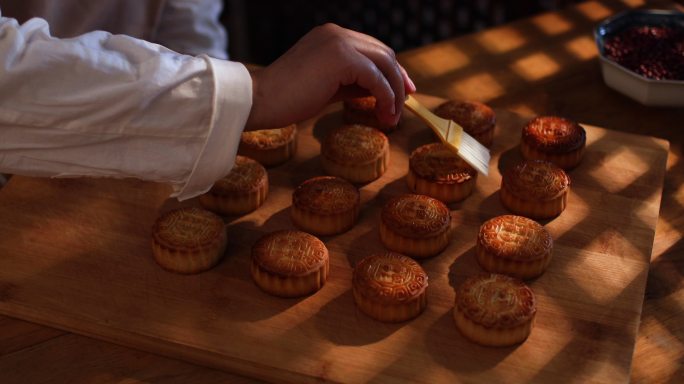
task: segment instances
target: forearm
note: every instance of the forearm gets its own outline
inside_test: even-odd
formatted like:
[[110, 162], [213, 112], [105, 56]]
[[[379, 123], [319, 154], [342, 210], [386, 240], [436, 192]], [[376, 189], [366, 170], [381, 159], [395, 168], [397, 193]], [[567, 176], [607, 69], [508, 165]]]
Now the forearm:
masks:
[[171, 183], [181, 198], [195, 195], [209, 188], [214, 180], [228, 172], [233, 162], [239, 136], [251, 106], [251, 81], [245, 69], [239, 64], [179, 55], [160, 46], [123, 36], [115, 36], [102, 32], [94, 32], [75, 39], [58, 40], [50, 37], [46, 23], [36, 19], [20, 26], [13, 20], [4, 18], [0, 22], [0, 110], [0, 172], [45, 176], [85, 175], [92, 176], [133, 177]]

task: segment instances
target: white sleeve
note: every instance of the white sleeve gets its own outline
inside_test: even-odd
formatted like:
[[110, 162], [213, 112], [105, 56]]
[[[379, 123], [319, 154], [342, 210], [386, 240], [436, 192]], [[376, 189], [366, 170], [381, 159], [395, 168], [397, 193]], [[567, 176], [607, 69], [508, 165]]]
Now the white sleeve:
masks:
[[167, 0], [162, 12], [154, 41], [171, 49], [186, 54], [195, 55], [206, 54], [217, 59], [227, 59], [227, 32], [219, 20], [222, 8], [222, 0]]
[[174, 195], [183, 200], [207, 191], [214, 181], [228, 173], [233, 164], [240, 136], [251, 107], [252, 85], [250, 75], [242, 64], [213, 59], [206, 56], [196, 57], [181, 55], [161, 46], [121, 35], [94, 32], [70, 39], [51, 38], [47, 23], [41, 19], [33, 19], [20, 26], [17, 21], [0, 15], [0, 148], [0, 172], [49, 177], [84, 176], [131, 177], [173, 184]]

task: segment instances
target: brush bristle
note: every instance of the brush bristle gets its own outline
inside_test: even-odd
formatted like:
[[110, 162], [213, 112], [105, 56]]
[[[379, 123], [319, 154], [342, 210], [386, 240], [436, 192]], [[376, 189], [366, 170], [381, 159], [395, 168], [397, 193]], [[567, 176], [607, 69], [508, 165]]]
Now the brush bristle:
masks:
[[475, 168], [479, 172], [486, 176], [488, 175], [489, 163], [491, 157], [488, 149], [471, 136], [464, 132], [462, 134], [460, 145], [458, 149], [459, 155], [462, 159]]
[[409, 95], [405, 103], [405, 105], [421, 119], [440, 137], [441, 141], [457, 153], [465, 161], [478, 171], [486, 176], [488, 175], [490, 156], [489, 150], [465, 132], [461, 126], [451, 120], [444, 119], [435, 115], [430, 111], [419, 103], [416, 99]]

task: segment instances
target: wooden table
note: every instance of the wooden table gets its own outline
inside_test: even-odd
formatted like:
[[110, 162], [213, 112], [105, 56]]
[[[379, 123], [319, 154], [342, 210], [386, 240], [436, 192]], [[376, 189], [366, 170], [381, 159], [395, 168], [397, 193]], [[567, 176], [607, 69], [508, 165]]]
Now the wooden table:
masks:
[[[660, 217], [657, 228], [639, 336], [633, 362], [632, 379], [637, 382], [684, 382], [684, 316], [683, 251], [684, 219], [684, 161], [682, 157], [682, 133], [678, 133], [684, 120], [684, 109], [647, 108], [638, 104], [604, 86], [599, 71], [591, 30], [598, 21], [622, 9], [641, 6], [671, 8], [675, 3], [634, 1], [586, 2], [562, 12], [551, 13], [401, 54], [400, 60], [412, 76], [421, 92], [447, 98], [480, 100], [500, 109], [507, 109], [524, 114], [558, 114], [592, 125], [665, 138], [671, 142]], [[11, 382], [200, 382], [250, 382], [254, 381], [221, 372], [5, 317], [0, 318], [0, 382]]]

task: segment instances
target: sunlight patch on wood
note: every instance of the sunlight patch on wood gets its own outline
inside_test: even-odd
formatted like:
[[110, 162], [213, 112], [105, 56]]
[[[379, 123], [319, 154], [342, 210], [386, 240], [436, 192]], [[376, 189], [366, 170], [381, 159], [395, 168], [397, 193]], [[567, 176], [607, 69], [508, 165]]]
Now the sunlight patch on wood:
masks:
[[558, 63], [546, 54], [540, 52], [529, 55], [515, 61], [511, 66], [514, 71], [526, 80], [531, 81], [535, 81], [552, 75], [556, 73], [561, 69]]
[[532, 23], [536, 26], [543, 32], [548, 35], [557, 35], [569, 31], [574, 25], [561, 15], [557, 14], [549, 13], [532, 19]]
[[590, 1], [585, 3], [579, 4], [576, 9], [580, 13], [589, 20], [596, 21], [603, 19], [613, 14], [613, 11], [602, 4], [598, 2], [594, 1]]
[[676, 377], [677, 372], [680, 368], [681, 360], [684, 355], [684, 345], [672, 342], [678, 339], [669, 329], [656, 318], [649, 316], [644, 316], [640, 327], [641, 331], [647, 328], [648, 332], [640, 331], [641, 334], [654, 335], [659, 335], [655, 337], [645, 337], [641, 336], [637, 340], [635, 359], [632, 372], [632, 379], [636, 382], [675, 382], [671, 380]]
[[599, 54], [595, 44], [594, 40], [588, 36], [582, 36], [569, 41], [565, 44], [565, 48], [574, 56], [579, 59], [584, 61], [595, 58]]
[[607, 192], [614, 193], [618, 193], [623, 190], [630, 187], [638, 178], [649, 171], [651, 165], [644, 160], [639, 153], [635, 153], [632, 149], [625, 147], [617, 147], [613, 152], [606, 152], [605, 157], [602, 161], [604, 166], [614, 170], [614, 172], [619, 172], [620, 176], [606, 180], [597, 169], [592, 169], [589, 173], [598, 179], [603, 178], [603, 187]]
[[484, 101], [498, 97], [504, 94], [504, 89], [492, 75], [485, 73], [481, 73], [479, 74], [475, 74], [464, 79], [459, 80], [449, 87], [449, 93], [453, 99], [454, 98], [472, 99], [476, 98]]
[[502, 27], [481, 32], [479, 36], [476, 39], [481, 46], [492, 53], [502, 53], [510, 51], [520, 47], [528, 41], [520, 32], [517, 28], [509, 27]]
[[438, 49], [434, 49], [424, 52], [419, 55], [415, 55], [404, 60], [407, 65], [407, 70], [420, 76], [429, 77], [441, 76], [464, 67], [470, 63], [469, 57], [454, 45], [441, 45]]
[[684, 238], [684, 230], [680, 229], [663, 216], [660, 216], [658, 222], [656, 232], [656, 239], [655, 239], [651, 257], [651, 262], [655, 261], [662, 255], [666, 253], [674, 246]]

